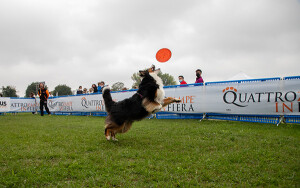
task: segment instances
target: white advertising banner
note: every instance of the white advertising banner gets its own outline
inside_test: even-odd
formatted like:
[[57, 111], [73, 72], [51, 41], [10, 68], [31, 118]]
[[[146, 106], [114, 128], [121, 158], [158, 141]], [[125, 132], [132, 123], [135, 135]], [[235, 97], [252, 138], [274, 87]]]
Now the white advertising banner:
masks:
[[[75, 96], [63, 97], [48, 99], [48, 106], [50, 111], [75, 112], [105, 112], [105, 107], [104, 102], [102, 96], [102, 94], [92, 94], [90, 95], [83, 95]], [[111, 94], [114, 101], [119, 101], [130, 97], [135, 93], [137, 92], [133, 91], [129, 91], [127, 92], [121, 92], [113, 93]]]
[[[278, 115], [300, 115], [300, 79], [293, 79], [291, 80], [270, 80], [239, 83], [235, 82], [208, 83], [203, 86], [180, 86], [172, 88], [165, 88], [166, 97], [173, 97], [180, 98], [183, 102], [171, 104], [161, 110], [161, 111], [179, 113], [210, 113], [233, 114], [245, 114]], [[105, 112], [104, 102], [101, 94], [90, 95], [68, 96], [48, 99], [48, 106], [51, 112]], [[17, 99], [1, 98], [0, 103], [4, 107], [0, 107], [0, 111], [7, 111], [7, 106], [11, 107], [8, 111], [15, 111], [22, 112], [35, 111], [35, 106], [39, 111], [39, 100], [36, 104], [34, 99]], [[111, 93], [113, 100], [118, 101], [131, 97], [137, 91], [126, 91], [122, 92]]]
[[170, 89], [166, 89], [166, 96], [176, 97], [181, 99], [183, 103], [176, 104], [172, 104], [165, 108], [164, 111], [169, 111], [183, 113], [211, 113], [234, 114], [251, 114], [274, 115], [300, 115], [300, 80], [269, 80], [261, 82], [231, 83], [230, 82], [217, 84], [212, 83], [204, 86], [196, 87], [185, 87]]
[[6, 112], [10, 110], [10, 98], [2, 97], [0, 99], [0, 112]]
[[10, 101], [10, 110], [8, 111], [17, 112], [34, 112], [36, 108], [36, 106], [39, 107], [39, 103], [38, 99], [36, 104], [35, 99], [27, 98], [11, 98]]

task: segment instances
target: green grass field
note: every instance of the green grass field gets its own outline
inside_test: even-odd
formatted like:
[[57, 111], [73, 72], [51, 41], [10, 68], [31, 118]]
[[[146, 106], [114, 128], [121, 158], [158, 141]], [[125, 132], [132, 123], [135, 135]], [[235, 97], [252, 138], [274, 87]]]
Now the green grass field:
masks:
[[300, 125], [294, 124], [281, 125], [279, 126], [267, 124], [222, 121], [174, 120], [164, 120], [148, 119], [135, 123], [128, 133], [117, 135], [119, 142], [106, 141], [104, 135], [104, 117], [52, 116], [41, 116], [29, 114], [12, 115], [0, 116], [0, 149], [1, 153], [0, 160], [0, 187], [197, 187], [210, 186], [217, 187], [240, 186], [244, 187], [255, 186], [268, 187], [272, 186], [289, 187], [300, 187], [299, 173], [300, 165]]

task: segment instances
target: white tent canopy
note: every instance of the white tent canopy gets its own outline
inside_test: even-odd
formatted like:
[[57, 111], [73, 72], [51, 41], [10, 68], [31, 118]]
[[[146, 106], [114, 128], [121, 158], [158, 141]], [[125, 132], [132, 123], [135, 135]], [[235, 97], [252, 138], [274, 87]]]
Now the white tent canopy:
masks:
[[254, 79], [254, 78], [249, 76], [245, 73], [243, 72], [239, 72], [239, 73], [229, 78], [228, 80], [243, 80], [250, 79]]

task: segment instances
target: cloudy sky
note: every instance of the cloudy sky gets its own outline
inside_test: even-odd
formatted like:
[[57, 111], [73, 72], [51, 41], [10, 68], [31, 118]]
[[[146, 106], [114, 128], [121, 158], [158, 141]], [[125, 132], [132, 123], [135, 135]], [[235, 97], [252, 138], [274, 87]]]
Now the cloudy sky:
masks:
[[[91, 84], [103, 80], [110, 85], [121, 80], [129, 89], [132, 84], [131, 75], [139, 70], [150, 66], [154, 64], [161, 69], [163, 73], [168, 73], [174, 76], [183, 75], [188, 83], [193, 83], [195, 79], [195, 70], [199, 68], [203, 70], [203, 77], [205, 81], [217, 81], [226, 80], [240, 72], [244, 72], [250, 76], [255, 78], [278, 77], [300, 75], [300, 0], [261, 0], [257, 1], [249, 0], [192, 0], [186, 1], [176, 0], [66, 0], [0, 0], [0, 86], [15, 85], [19, 95], [23, 96], [28, 85], [35, 81], [45, 81], [51, 91], [57, 84], [66, 84], [74, 90], [80, 85], [89, 88]], [[172, 52], [172, 58], [166, 63], [156, 62], [155, 55], [160, 48], [169, 48]]]

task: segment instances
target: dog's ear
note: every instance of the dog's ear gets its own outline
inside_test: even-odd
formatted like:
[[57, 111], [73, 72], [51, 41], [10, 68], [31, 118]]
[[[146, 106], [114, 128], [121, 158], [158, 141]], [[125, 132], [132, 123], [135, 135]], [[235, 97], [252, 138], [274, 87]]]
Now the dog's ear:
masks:
[[145, 76], [147, 73], [148, 72], [144, 70], [140, 70], [139, 73], [140, 78], [141, 77], [145, 77]]

